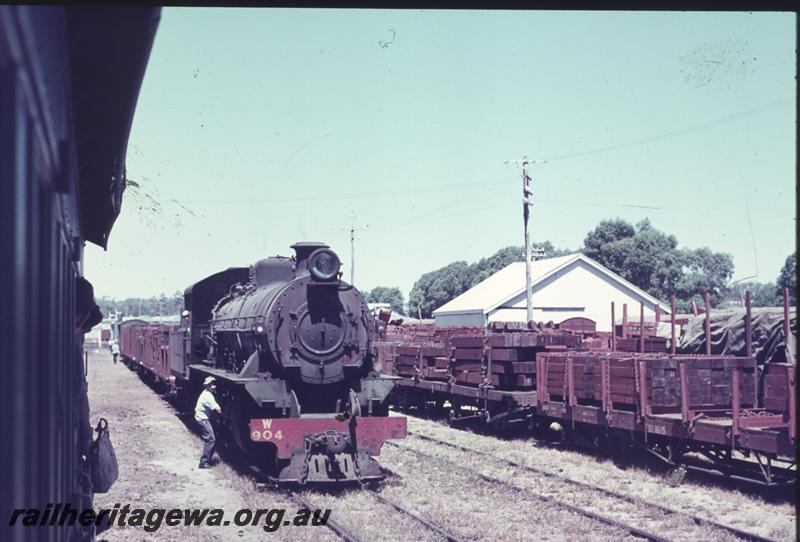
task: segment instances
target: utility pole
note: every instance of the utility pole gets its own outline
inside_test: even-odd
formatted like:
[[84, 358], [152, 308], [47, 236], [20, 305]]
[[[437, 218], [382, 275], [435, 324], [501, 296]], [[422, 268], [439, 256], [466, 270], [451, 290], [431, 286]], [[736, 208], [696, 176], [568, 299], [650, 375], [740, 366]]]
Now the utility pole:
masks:
[[355, 230], [355, 215], [353, 211], [351, 211], [351, 226], [350, 230], [351, 252], [351, 270], [350, 284], [354, 286], [354, 265], [355, 259], [354, 252]]
[[351, 251], [350, 285], [354, 285], [354, 277], [355, 257], [354, 253], [355, 239], [355, 233], [359, 230], [368, 228], [368, 224], [363, 227], [365, 228], [357, 228], [355, 225], [355, 215], [354, 211], [351, 211], [351, 226], [349, 229], [350, 233]]
[[530, 184], [532, 180], [528, 174], [528, 164], [546, 161], [539, 161], [529, 160], [524, 156], [522, 161], [510, 161], [506, 163], [521, 163], [522, 167], [523, 195], [524, 246], [525, 252], [526, 276], [526, 295], [527, 323], [533, 322], [532, 286], [531, 265], [531, 251], [529, 231], [530, 212], [532, 192]]
[[527, 172], [528, 162], [524, 159], [522, 163], [523, 199], [524, 238], [525, 250], [526, 276], [526, 300], [527, 316], [526, 321], [529, 325], [533, 320], [531, 260], [529, 234], [529, 219], [531, 202], [530, 197], [532, 194], [530, 187], [530, 178]]

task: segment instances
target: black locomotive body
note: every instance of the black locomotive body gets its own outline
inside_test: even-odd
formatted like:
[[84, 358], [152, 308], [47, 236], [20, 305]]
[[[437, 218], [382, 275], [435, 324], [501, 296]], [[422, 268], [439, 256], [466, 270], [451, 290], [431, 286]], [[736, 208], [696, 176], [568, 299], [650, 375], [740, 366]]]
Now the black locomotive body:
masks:
[[[206, 278], [185, 289], [185, 307], [180, 326], [169, 330], [169, 367], [167, 372], [145, 359], [137, 362], [167, 382], [191, 405], [207, 375], [218, 379], [218, 398], [224, 411], [222, 434], [281, 482], [312, 482], [365, 481], [383, 478], [375, 459], [384, 440], [406, 436], [406, 419], [388, 416], [388, 396], [396, 380], [374, 371], [374, 324], [363, 296], [356, 288], [340, 280], [339, 258], [322, 243], [296, 243], [293, 258], [279, 256], [263, 259], [248, 268], [230, 268]], [[132, 342], [151, 340], [147, 326], [134, 326], [125, 333], [136, 335]]]

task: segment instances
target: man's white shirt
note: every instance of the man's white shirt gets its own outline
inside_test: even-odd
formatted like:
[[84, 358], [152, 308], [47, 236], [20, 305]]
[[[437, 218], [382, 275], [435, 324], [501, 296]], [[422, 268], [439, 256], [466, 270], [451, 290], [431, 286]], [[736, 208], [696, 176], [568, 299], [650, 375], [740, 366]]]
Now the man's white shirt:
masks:
[[209, 420], [209, 416], [211, 412], [220, 408], [213, 395], [209, 390], [204, 390], [199, 396], [196, 404], [195, 413], [195, 419], [199, 421]]

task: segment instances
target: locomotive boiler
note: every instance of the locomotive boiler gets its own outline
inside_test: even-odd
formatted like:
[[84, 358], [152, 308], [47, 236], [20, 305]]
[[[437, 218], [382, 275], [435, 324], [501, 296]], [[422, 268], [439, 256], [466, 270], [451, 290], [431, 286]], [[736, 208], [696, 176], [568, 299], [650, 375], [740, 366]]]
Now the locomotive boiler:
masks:
[[373, 347], [374, 323], [361, 292], [341, 279], [339, 258], [326, 244], [305, 242], [293, 245], [294, 257], [269, 257], [247, 268], [230, 268], [193, 284], [184, 292], [185, 309], [178, 333], [170, 333], [170, 377], [175, 387], [191, 401], [206, 375], [218, 379], [218, 396], [224, 415], [224, 435], [280, 482], [309, 482], [368, 481], [382, 478], [380, 467], [371, 456], [379, 454], [383, 441], [406, 436], [406, 421], [400, 417], [389, 417], [387, 399], [396, 379], [375, 372]]

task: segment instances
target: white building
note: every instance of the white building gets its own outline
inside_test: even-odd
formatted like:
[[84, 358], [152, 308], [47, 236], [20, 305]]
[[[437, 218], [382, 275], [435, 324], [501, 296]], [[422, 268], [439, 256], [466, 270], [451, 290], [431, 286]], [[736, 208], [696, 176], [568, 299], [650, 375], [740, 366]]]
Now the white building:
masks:
[[112, 337], [111, 324], [109, 320], [103, 320], [92, 328], [89, 332], [84, 335], [84, 344], [88, 347], [94, 347], [98, 348], [107, 344]]
[[[639, 320], [641, 302], [645, 307], [645, 321], [654, 320], [656, 304], [660, 306], [662, 317], [669, 315], [669, 307], [595, 261], [580, 253], [533, 261], [531, 267], [533, 298], [533, 320], [538, 321], [559, 323], [569, 318], [578, 317], [588, 318], [595, 321], [598, 331], [611, 331], [611, 303], [615, 302], [615, 315], [617, 323], [621, 323], [623, 304], [627, 304], [628, 321]], [[436, 325], [442, 327], [471, 326], [483, 326], [492, 321], [526, 322], [525, 262], [515, 262], [502, 269], [433, 312]]]

